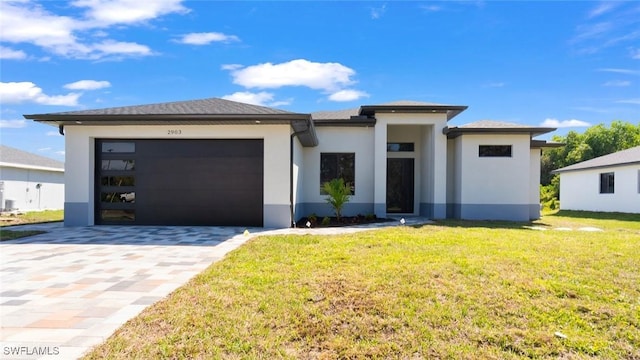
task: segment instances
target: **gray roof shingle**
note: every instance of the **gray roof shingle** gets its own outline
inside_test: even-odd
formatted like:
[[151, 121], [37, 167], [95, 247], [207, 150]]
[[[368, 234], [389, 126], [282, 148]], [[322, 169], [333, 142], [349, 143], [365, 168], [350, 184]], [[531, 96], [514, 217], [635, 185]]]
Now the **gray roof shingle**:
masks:
[[553, 173], [559, 173], [569, 171], [579, 170], [612, 166], [636, 163], [640, 163], [640, 146], [635, 147], [613, 153], [578, 163], [562, 168], [553, 171]]
[[10, 147], [4, 145], [0, 145], [0, 162], [5, 163], [31, 167], [43, 167], [64, 170], [64, 163], [53, 159], [31, 153]]
[[58, 112], [50, 115], [206, 115], [259, 115], [294, 114], [288, 111], [267, 107], [243, 103], [217, 98], [208, 98], [206, 99], [171, 102], [141, 105], [117, 107], [99, 109], [63, 112]]

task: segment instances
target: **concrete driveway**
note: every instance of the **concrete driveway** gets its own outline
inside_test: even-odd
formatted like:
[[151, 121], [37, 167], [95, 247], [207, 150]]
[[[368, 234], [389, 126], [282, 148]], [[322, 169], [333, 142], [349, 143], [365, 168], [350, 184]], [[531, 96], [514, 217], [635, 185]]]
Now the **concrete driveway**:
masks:
[[[48, 233], [23, 239], [0, 243], [0, 359], [71, 359], [79, 357], [91, 347], [102, 342], [123, 324], [148, 306], [163, 298], [214, 262], [253, 237], [243, 235], [245, 228], [215, 227], [109, 227], [64, 228], [60, 223], [19, 227], [19, 229], [45, 229]], [[249, 229], [252, 235], [264, 229]]]

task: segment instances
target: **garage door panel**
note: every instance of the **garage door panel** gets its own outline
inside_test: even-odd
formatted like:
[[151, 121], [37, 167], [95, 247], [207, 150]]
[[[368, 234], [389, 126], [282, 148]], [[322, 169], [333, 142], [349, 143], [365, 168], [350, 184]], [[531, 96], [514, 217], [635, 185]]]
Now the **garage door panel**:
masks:
[[264, 159], [263, 140], [256, 139], [242, 140], [146, 140], [135, 140], [136, 153], [135, 190], [136, 224], [157, 225], [230, 225], [263, 226], [263, 187]]

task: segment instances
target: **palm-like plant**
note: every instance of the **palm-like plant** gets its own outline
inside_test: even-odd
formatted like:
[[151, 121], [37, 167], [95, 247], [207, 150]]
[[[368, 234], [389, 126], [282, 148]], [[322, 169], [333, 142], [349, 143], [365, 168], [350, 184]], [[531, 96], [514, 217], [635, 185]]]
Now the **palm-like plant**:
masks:
[[346, 203], [350, 200], [350, 196], [351, 188], [348, 183], [346, 185], [342, 178], [337, 178], [323, 184], [323, 189], [327, 196], [326, 200], [333, 208], [335, 212], [337, 220], [340, 221], [342, 209]]

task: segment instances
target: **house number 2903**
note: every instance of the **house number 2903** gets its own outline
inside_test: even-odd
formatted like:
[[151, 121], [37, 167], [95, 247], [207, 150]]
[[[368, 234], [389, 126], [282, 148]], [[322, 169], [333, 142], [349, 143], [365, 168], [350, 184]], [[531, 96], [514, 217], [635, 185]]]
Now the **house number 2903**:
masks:
[[183, 132], [179, 129], [169, 129], [168, 131], [168, 135], [179, 135]]

